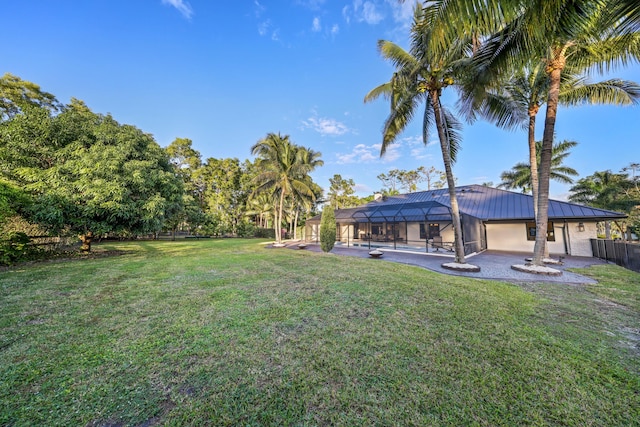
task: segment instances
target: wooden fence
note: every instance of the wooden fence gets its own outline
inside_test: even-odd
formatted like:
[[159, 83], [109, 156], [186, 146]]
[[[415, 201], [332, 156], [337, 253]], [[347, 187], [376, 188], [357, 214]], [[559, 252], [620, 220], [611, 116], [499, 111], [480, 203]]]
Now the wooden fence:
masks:
[[603, 239], [591, 239], [591, 243], [593, 256], [601, 259], [616, 263], [618, 265], [637, 272], [640, 272], [640, 244]]

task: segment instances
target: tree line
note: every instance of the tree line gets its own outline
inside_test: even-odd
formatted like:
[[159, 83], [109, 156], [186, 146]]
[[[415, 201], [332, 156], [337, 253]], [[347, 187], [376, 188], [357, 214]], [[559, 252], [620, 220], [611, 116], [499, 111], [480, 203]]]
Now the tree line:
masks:
[[316, 205], [322, 198], [322, 189], [310, 178], [310, 173], [322, 164], [321, 153], [294, 144], [289, 137], [270, 133], [251, 148], [255, 161], [232, 158], [203, 158], [187, 138], [178, 138], [164, 149], [150, 135], [134, 126], [117, 122], [111, 115], [95, 113], [82, 101], [73, 98], [69, 104], [63, 104], [36, 84], [6, 73], [0, 80], [0, 228], [4, 253], [23, 242], [26, 235], [77, 235], [88, 252], [94, 239], [108, 236], [124, 238], [183, 230], [194, 234], [251, 236], [262, 233], [273, 235], [280, 241], [283, 224], [293, 235], [307, 215], [315, 214]]

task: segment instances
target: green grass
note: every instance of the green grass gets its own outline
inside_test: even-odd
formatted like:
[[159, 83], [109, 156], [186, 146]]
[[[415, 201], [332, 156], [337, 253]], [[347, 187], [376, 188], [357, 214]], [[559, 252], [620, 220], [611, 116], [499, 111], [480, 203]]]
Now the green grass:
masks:
[[517, 285], [442, 275], [406, 265], [301, 251], [266, 249], [256, 241], [228, 240], [102, 244], [96, 249], [126, 251], [121, 256], [36, 264], [0, 272], [0, 425], [87, 425], [91, 426], [212, 425], [347, 425], [351, 426], [468, 425], [490, 426], [537, 425], [640, 425], [640, 357], [630, 332], [640, 324], [640, 275], [609, 266], [585, 270], [601, 280], [599, 286], [582, 287], [542, 284]]

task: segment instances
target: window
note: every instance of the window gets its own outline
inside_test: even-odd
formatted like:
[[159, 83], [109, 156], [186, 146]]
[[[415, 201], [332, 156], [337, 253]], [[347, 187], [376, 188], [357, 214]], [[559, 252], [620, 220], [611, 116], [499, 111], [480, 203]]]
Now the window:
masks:
[[[526, 224], [527, 236], [527, 240], [534, 241], [536, 237], [536, 222], [527, 222]], [[555, 241], [554, 224], [553, 222], [549, 221], [547, 225], [547, 241]]]
[[430, 223], [429, 226], [428, 230], [429, 234], [429, 238], [434, 238], [432, 237], [440, 236], [440, 227], [438, 223]]
[[430, 239], [436, 236], [440, 236], [440, 228], [439, 223], [430, 223], [428, 224], [428, 228], [425, 227], [425, 224], [421, 223], [420, 226], [420, 239], [425, 239], [427, 238], [427, 234], [426, 230], [428, 229], [428, 238]]

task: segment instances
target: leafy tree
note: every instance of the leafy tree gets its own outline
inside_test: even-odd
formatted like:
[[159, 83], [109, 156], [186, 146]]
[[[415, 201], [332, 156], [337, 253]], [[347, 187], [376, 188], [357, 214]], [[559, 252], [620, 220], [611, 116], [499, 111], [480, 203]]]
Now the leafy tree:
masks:
[[320, 228], [320, 237], [321, 249], [325, 252], [330, 252], [333, 248], [335, 244], [336, 238], [336, 220], [334, 210], [330, 205], [325, 205], [322, 212]]
[[204, 197], [207, 212], [217, 218], [221, 228], [218, 232], [222, 233], [229, 231], [236, 234], [238, 225], [242, 222], [248, 194], [241, 188], [241, 179], [243, 172], [241, 164], [237, 158], [228, 158], [222, 159], [208, 158], [202, 169], [201, 175], [206, 187]]
[[355, 183], [353, 179], [345, 179], [339, 174], [334, 174], [334, 176], [329, 179], [330, 187], [328, 194], [329, 204], [335, 209], [347, 208], [357, 206], [359, 202], [359, 198], [355, 194], [355, 188], [354, 190]]
[[400, 180], [400, 170], [396, 169], [391, 169], [387, 174], [383, 173], [379, 174], [377, 177], [382, 183], [384, 189], [386, 193], [391, 194], [399, 194]]
[[[566, 166], [562, 163], [570, 153], [570, 149], [576, 146], [578, 142], [565, 140], [554, 145], [551, 166], [550, 178], [556, 181], [567, 184], [573, 184], [572, 176], [578, 176], [578, 172], [574, 169]], [[511, 189], [520, 188], [524, 194], [532, 191], [533, 187], [532, 171], [537, 170], [537, 168], [533, 168], [527, 163], [517, 163], [511, 170], [503, 172], [501, 176], [502, 183], [497, 187]], [[543, 141], [537, 141], [535, 152], [538, 153], [536, 157], [536, 163], [540, 164], [540, 149]]]
[[90, 250], [92, 237], [106, 233], [123, 233], [134, 234], [155, 232], [160, 229], [173, 205], [179, 203], [182, 195], [182, 184], [176, 177], [165, 153], [149, 135], [132, 126], [119, 124], [111, 117], [92, 113], [81, 101], [73, 100], [58, 116], [51, 116], [45, 108], [27, 105], [24, 110], [0, 126], [3, 143], [0, 160], [3, 173], [32, 196], [31, 219], [55, 231], [80, 234], [84, 250]]
[[314, 193], [309, 184], [308, 174], [323, 163], [318, 152], [300, 147], [291, 142], [288, 135], [283, 136], [279, 134], [269, 133], [266, 137], [257, 142], [251, 149], [252, 154], [258, 156], [258, 165], [261, 171], [256, 178], [257, 186], [254, 190], [254, 194], [262, 192], [272, 195], [278, 199], [274, 228], [277, 243], [281, 243], [281, 234], [280, 229], [283, 225], [285, 201], [288, 196], [299, 198], [304, 196], [314, 198]]
[[444, 188], [446, 184], [446, 174], [442, 171], [436, 169], [432, 166], [427, 169], [421, 166], [417, 170], [422, 174], [423, 178], [422, 181], [427, 181], [427, 190]]
[[455, 238], [455, 262], [465, 263], [460, 216], [455, 189], [455, 181], [452, 169], [461, 140], [461, 125], [454, 115], [441, 104], [441, 96], [444, 89], [455, 84], [457, 78], [461, 77], [470, 51], [473, 47], [474, 41], [471, 37], [460, 37], [445, 44], [440, 43], [441, 34], [437, 29], [439, 24], [437, 10], [438, 4], [426, 3], [424, 8], [416, 7], [414, 15], [414, 19], [411, 29], [411, 48], [408, 52], [390, 41], [380, 41], [377, 46], [382, 56], [394, 64], [396, 71], [390, 81], [375, 88], [366, 95], [365, 102], [384, 96], [391, 100], [391, 112], [384, 125], [381, 155], [384, 155], [389, 144], [393, 143], [412, 119], [418, 106], [424, 101], [426, 107], [423, 116], [423, 141], [426, 145], [429, 133], [434, 124], [438, 133], [449, 191]]
[[22, 79], [9, 73], [5, 73], [0, 79], [0, 121], [11, 119], [21, 112], [26, 107], [39, 107], [51, 111], [59, 110], [60, 104], [52, 94], [42, 91], [39, 85]]
[[575, 185], [571, 187], [570, 192], [569, 200], [576, 203], [585, 204], [599, 208], [617, 211], [627, 211], [636, 204], [640, 204], [639, 202], [633, 200], [633, 190], [636, 190], [636, 186], [626, 173], [613, 173], [609, 170], [604, 171], [598, 171], [591, 175], [577, 181]]
[[[640, 223], [637, 214], [640, 207], [640, 190], [637, 185], [637, 182], [624, 171], [621, 173], [613, 173], [609, 170], [606, 171], [598, 171], [591, 175], [577, 181], [575, 185], [570, 189], [570, 201], [609, 210], [625, 212], [631, 216], [628, 220], [630, 228], [636, 231], [640, 228]], [[605, 230], [606, 238], [611, 238], [609, 222], [605, 222]]]
[[30, 197], [22, 189], [15, 185], [0, 178], [0, 232], [3, 228], [3, 224], [11, 218], [28, 210], [31, 203]]

